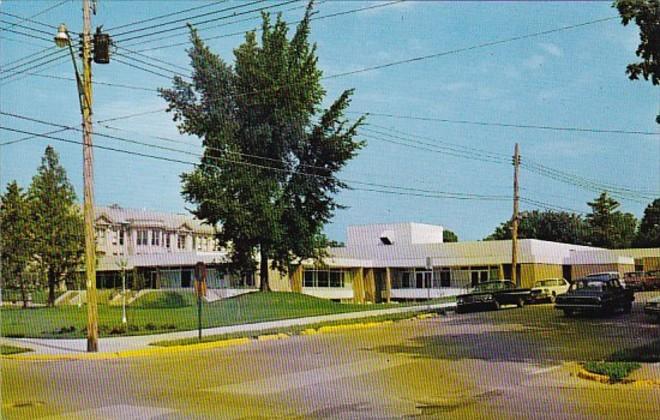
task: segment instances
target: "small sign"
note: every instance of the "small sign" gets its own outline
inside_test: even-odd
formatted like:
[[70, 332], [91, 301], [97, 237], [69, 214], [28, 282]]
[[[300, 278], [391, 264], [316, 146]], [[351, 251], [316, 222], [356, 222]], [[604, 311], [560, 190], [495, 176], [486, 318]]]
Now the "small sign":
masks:
[[201, 297], [206, 296], [207, 287], [206, 282], [207, 272], [205, 264], [201, 262], [196, 263], [194, 272], [195, 276], [194, 288], [197, 295]]

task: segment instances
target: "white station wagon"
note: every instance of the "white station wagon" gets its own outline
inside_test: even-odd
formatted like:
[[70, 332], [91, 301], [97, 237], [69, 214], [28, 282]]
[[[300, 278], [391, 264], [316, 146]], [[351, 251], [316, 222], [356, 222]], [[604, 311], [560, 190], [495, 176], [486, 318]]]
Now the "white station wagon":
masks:
[[531, 291], [530, 301], [535, 302], [547, 300], [554, 304], [556, 296], [567, 292], [570, 288], [570, 284], [565, 278], [548, 278], [537, 281]]

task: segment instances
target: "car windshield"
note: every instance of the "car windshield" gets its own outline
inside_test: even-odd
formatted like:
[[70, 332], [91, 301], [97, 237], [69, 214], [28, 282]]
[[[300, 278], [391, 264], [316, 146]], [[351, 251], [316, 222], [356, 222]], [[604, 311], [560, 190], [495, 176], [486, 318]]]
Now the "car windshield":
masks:
[[555, 286], [559, 283], [556, 282], [558, 281], [553, 279], [551, 280], [543, 280], [539, 281], [534, 285], [537, 287], [546, 287]]
[[505, 282], [501, 282], [497, 281], [499, 282], [487, 282], [479, 284], [474, 288], [474, 291], [486, 291], [501, 290], [507, 288], [507, 284]]
[[601, 281], [590, 279], [582, 279], [584, 280], [579, 280], [572, 286], [572, 290], [587, 290], [602, 291], [605, 283]]

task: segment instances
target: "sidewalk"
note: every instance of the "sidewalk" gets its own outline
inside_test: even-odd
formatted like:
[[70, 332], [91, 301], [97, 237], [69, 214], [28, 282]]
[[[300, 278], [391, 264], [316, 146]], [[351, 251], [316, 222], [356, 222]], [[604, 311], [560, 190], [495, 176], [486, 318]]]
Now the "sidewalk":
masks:
[[[439, 304], [411, 306], [405, 307], [337, 314], [246, 324], [209, 328], [203, 330], [204, 336], [241, 332], [250, 332], [278, 328], [313, 324], [317, 323], [370, 317], [411, 312], [420, 312], [432, 309], [447, 309], [455, 307], [455, 303], [443, 303]], [[158, 341], [197, 337], [198, 331], [193, 330], [151, 335], [100, 338], [99, 343], [99, 353], [115, 353], [121, 351], [140, 350], [148, 347], [150, 343]], [[29, 354], [75, 354], [86, 353], [86, 339], [49, 339], [27, 338], [18, 339], [1, 337], [0, 343], [33, 349], [34, 353]]]

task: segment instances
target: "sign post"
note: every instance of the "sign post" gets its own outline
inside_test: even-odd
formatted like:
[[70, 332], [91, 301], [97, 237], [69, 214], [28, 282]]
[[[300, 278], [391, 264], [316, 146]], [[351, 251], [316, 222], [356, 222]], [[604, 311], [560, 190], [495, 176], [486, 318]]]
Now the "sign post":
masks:
[[202, 299], [206, 294], [206, 280], [207, 272], [205, 264], [202, 262], [197, 262], [195, 266], [195, 281], [194, 286], [195, 292], [197, 296], [198, 312], [198, 340], [201, 341], [202, 335]]

